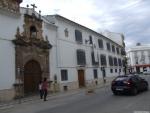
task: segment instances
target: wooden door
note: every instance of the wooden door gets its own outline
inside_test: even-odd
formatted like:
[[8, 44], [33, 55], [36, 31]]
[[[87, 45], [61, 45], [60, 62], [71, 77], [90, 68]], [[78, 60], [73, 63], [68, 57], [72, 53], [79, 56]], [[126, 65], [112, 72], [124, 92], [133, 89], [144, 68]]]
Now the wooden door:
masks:
[[81, 87], [85, 87], [85, 81], [84, 74], [84, 70], [78, 70], [78, 79], [80, 89]]
[[38, 92], [38, 84], [41, 79], [42, 79], [41, 75], [41, 71], [40, 64], [37, 62], [33, 60], [31, 61], [30, 61], [25, 65], [24, 72], [24, 93], [26, 94], [30, 94]]

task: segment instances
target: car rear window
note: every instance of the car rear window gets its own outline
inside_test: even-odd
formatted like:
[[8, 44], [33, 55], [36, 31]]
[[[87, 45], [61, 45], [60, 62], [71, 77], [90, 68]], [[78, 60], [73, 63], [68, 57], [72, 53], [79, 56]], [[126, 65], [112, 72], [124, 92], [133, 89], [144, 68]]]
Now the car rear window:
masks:
[[117, 76], [116, 81], [121, 81], [128, 80], [130, 78], [128, 77], [118, 77]]

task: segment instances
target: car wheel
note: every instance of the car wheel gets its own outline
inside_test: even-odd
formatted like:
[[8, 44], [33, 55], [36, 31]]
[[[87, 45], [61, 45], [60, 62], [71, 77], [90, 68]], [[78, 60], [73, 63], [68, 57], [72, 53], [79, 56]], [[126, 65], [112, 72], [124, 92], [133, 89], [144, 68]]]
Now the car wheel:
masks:
[[148, 91], [149, 88], [148, 85], [146, 85], [145, 90], [146, 91]]
[[113, 92], [114, 95], [118, 95], [118, 92], [114, 91]]
[[132, 95], [136, 95], [138, 92], [137, 88], [133, 88], [132, 93]]

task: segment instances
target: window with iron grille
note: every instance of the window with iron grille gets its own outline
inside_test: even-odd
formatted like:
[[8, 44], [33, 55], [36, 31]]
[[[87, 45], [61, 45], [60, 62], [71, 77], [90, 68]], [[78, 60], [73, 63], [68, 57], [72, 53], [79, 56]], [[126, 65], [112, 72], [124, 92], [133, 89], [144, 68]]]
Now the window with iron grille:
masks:
[[119, 69], [119, 72], [121, 72], [121, 69]]
[[125, 67], [125, 60], [122, 60], [122, 66]]
[[125, 49], [122, 48], [121, 51], [121, 55], [126, 55]]
[[99, 78], [98, 77], [98, 74], [97, 69], [95, 69], [93, 70], [94, 78], [95, 79]]
[[101, 63], [102, 66], [106, 66], [107, 64], [106, 55], [100, 55]]
[[82, 37], [82, 32], [78, 30], [75, 30], [75, 38], [77, 42], [82, 43], [83, 42]]
[[111, 43], [106, 43], [107, 47], [107, 50], [110, 51], [111, 51], [110, 44]]
[[112, 52], [116, 53], [115, 52], [115, 47], [116, 46], [112, 45]]
[[100, 49], [101, 47], [103, 50], [103, 40], [102, 39], [98, 39], [98, 43]]
[[116, 74], [117, 73], [117, 69], [115, 69]]
[[85, 51], [83, 50], [78, 49], [77, 52], [77, 64], [80, 65], [86, 65], [86, 60]]
[[110, 73], [113, 73], [113, 69], [110, 69]]
[[91, 55], [92, 65], [97, 65], [95, 66], [100, 65], [98, 64], [100, 63], [95, 61], [94, 52], [92, 50]]
[[118, 55], [119, 54], [120, 54], [118, 46], [116, 49]]
[[109, 65], [112, 66], [113, 66], [114, 62], [113, 64], [113, 60], [112, 56], [109, 56], [108, 60], [109, 58]]
[[92, 37], [90, 34], [89, 39], [89, 43], [92, 44], [93, 44]]
[[114, 66], [118, 66], [117, 58], [115, 56], [114, 59]]
[[66, 70], [61, 70], [61, 80], [63, 81], [67, 81], [68, 79], [68, 71]]
[[118, 59], [118, 62], [119, 66], [123, 66], [122, 65], [121, 59]]

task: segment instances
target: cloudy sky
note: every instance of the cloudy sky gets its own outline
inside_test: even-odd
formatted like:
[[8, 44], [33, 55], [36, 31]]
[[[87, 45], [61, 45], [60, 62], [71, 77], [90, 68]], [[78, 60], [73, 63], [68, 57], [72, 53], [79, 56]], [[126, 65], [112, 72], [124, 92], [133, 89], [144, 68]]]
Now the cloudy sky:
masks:
[[41, 10], [43, 15], [59, 14], [67, 18], [80, 24], [90, 28], [96, 31], [102, 31], [107, 30], [112, 32], [123, 33], [125, 36], [125, 41], [127, 48], [133, 46], [138, 42], [142, 43], [143, 44], [150, 44], [150, 0], [23, 0], [23, 2], [20, 6], [26, 7], [27, 4], [30, 4], [35, 3], [38, 8], [35, 10]]

